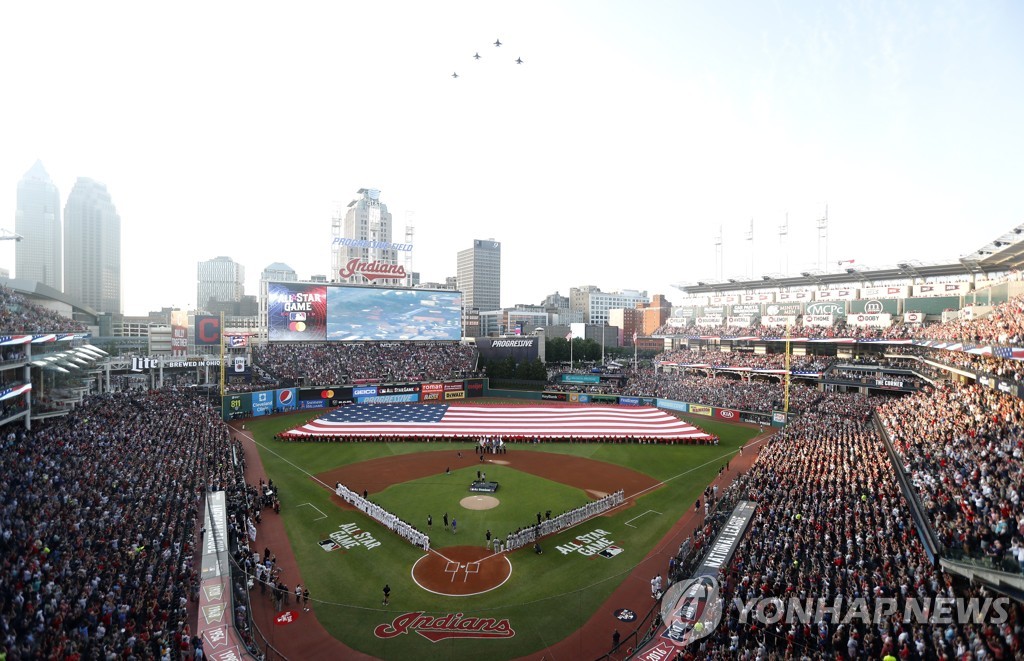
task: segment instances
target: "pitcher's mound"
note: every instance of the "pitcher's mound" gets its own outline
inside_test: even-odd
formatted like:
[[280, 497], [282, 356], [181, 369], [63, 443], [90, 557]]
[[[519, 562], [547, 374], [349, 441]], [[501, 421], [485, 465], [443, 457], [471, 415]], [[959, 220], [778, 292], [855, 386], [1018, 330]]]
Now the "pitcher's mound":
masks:
[[499, 587], [507, 581], [511, 574], [511, 563], [506, 556], [495, 554], [481, 547], [460, 546], [444, 548], [421, 557], [412, 567], [412, 578], [421, 588], [436, 594], [451, 596], [469, 596], [484, 593]]
[[460, 501], [460, 505], [466, 509], [475, 510], [486, 510], [491, 509], [499, 505], [500, 501], [496, 498], [492, 496], [484, 496], [477, 495], [465, 497]]

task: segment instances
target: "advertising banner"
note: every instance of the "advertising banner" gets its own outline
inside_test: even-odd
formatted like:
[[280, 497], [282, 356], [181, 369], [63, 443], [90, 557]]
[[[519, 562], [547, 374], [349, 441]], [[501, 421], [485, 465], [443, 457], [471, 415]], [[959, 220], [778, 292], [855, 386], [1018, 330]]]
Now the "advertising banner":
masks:
[[272, 283], [268, 284], [268, 336], [270, 341], [326, 341], [327, 317], [327, 285], [312, 283]]
[[660, 408], [682, 412], [688, 412], [688, 403], [684, 402], [679, 402], [672, 400], [658, 398], [656, 404], [658, 408]]
[[700, 311], [697, 317], [716, 317], [714, 316], [722, 317], [726, 316], [727, 309], [726, 306], [705, 306]]
[[726, 318], [726, 325], [729, 327], [748, 327], [752, 325], [753, 319], [749, 316], [737, 317], [731, 316]]
[[963, 296], [968, 294], [971, 290], [969, 282], [960, 282], [958, 283], [924, 284], [913, 286], [913, 296], [918, 297], [947, 296]]
[[803, 325], [806, 327], [830, 327], [834, 325], [834, 317], [830, 314], [818, 314], [816, 315], [808, 314], [803, 316]]
[[740, 301], [739, 295], [733, 294], [727, 295], [713, 295], [709, 297], [709, 303], [713, 306], [720, 306], [731, 305], [739, 303]]
[[695, 322], [697, 326], [721, 326], [723, 322], [723, 317], [719, 316], [703, 316], [697, 318]]
[[761, 306], [758, 304], [741, 304], [732, 306], [730, 310], [732, 316], [745, 316], [756, 317], [761, 315]]
[[816, 302], [807, 304], [805, 308], [805, 314], [810, 315], [831, 315], [838, 318], [846, 316], [847, 312], [846, 302], [840, 301], [834, 301], [830, 302]]
[[925, 323], [925, 315], [920, 312], [908, 312], [903, 314], [903, 319], [904, 323]]
[[761, 323], [766, 326], [773, 327], [796, 326], [796, 316], [778, 315], [770, 315], [761, 318]]
[[578, 402], [581, 403], [589, 403], [590, 401], [590, 397], [589, 395], [584, 393], [580, 393], [579, 395], [578, 393]]
[[561, 383], [578, 384], [596, 384], [600, 382], [600, 375], [578, 374], [569, 374], [563, 373], [561, 376]]
[[227, 396], [224, 399], [225, 418], [229, 419], [247, 417], [252, 414], [252, 400], [251, 393], [240, 393]]
[[884, 313], [897, 316], [900, 312], [900, 301], [896, 299], [863, 299], [856, 301], [851, 301], [849, 310], [850, 314], [879, 314]]
[[462, 381], [456, 382], [444, 382], [443, 387], [444, 392], [459, 391], [464, 390], [464, 385]]
[[816, 301], [843, 301], [854, 300], [858, 298], [859, 289], [855, 288], [841, 288], [839, 289], [832, 289], [820, 290], [816, 292]]
[[459, 391], [446, 391], [444, 394], [445, 400], [449, 400], [464, 399], [466, 392], [461, 390]]
[[252, 412], [253, 416], [271, 415], [274, 411], [275, 391], [259, 391], [251, 393], [252, 397]]
[[591, 401], [594, 403], [606, 403], [613, 404], [618, 401], [618, 396], [612, 395], [591, 395]]
[[703, 405], [696, 405], [691, 403], [688, 407], [689, 413], [705, 416], [711, 417], [713, 415], [713, 411], [712, 407]]
[[879, 287], [861, 288], [861, 299], [897, 299], [910, 297], [910, 286], [885, 286]]
[[618, 399], [618, 403], [621, 405], [633, 406], [637, 406], [641, 405], [640, 399], [637, 397], [632, 397], [620, 396]]
[[543, 392], [541, 396], [542, 400], [559, 401], [567, 401], [567, 393], [561, 392]]
[[275, 393], [275, 402], [274, 407], [276, 411], [289, 411], [297, 408], [298, 396], [298, 388], [288, 388], [286, 389], [278, 389]]
[[878, 314], [854, 314], [847, 317], [847, 323], [853, 326], [862, 327], [885, 327], [891, 325], [892, 315], [887, 313], [882, 313]]
[[220, 337], [221, 333], [220, 320], [219, 316], [213, 315], [196, 315], [194, 319], [194, 337], [196, 345], [201, 346], [219, 345], [221, 340]]
[[813, 300], [813, 292], [804, 290], [806, 291], [783, 292], [779, 292], [776, 297], [777, 302], [809, 302]]
[[775, 300], [775, 294], [771, 292], [762, 293], [742, 294], [740, 298], [741, 303], [753, 303], [757, 304], [764, 303], [773, 303]]
[[738, 410], [719, 408], [715, 408], [714, 417], [729, 422], [739, 422], [740, 418], [740, 414]]
[[540, 338], [532, 336], [513, 338], [477, 338], [476, 343], [481, 359], [491, 361], [500, 361], [510, 357], [517, 363], [532, 361], [539, 357]]
[[786, 424], [786, 419], [787, 417], [785, 411], [773, 411], [772, 416], [772, 426], [780, 427]]
[[483, 396], [484, 392], [484, 383], [483, 379], [472, 379], [465, 381], [467, 397], [474, 398]]
[[419, 393], [411, 393], [409, 394], [371, 395], [360, 397], [356, 397], [356, 403], [410, 403], [419, 401]]
[[428, 383], [421, 383], [421, 393], [436, 393], [444, 391], [444, 383], [430, 382]]
[[419, 393], [420, 391], [420, 384], [416, 383], [410, 383], [408, 384], [391, 384], [378, 386], [377, 390], [379, 395]]
[[377, 386], [357, 386], [353, 388], [353, 398], [357, 398], [372, 396], [377, 396]]
[[321, 388], [303, 388], [298, 390], [298, 409], [313, 409], [339, 406], [353, 401], [351, 387]]
[[187, 338], [187, 312], [182, 310], [174, 310], [170, 312], [171, 335], [171, 355], [177, 357], [186, 356], [188, 343]]
[[764, 306], [764, 313], [768, 316], [798, 316], [804, 314], [804, 308], [802, 303], [779, 303], [777, 304], [771, 304]]

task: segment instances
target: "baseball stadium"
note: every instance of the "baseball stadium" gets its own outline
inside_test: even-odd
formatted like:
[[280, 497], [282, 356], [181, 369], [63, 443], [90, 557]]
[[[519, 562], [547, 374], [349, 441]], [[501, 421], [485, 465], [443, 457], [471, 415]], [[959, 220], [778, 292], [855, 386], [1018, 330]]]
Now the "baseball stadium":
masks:
[[[1024, 588], [1024, 454], [1022, 450], [1024, 313], [1022, 225], [952, 264], [905, 263], [889, 268], [679, 286], [681, 299], [633, 343], [656, 348], [648, 358], [625, 362], [583, 360], [586, 340], [541, 328], [512, 338], [465, 341], [457, 292], [343, 284], [270, 282], [264, 338], [231, 336], [215, 316], [191, 320], [203, 358], [139, 360], [98, 348], [87, 326], [53, 305], [45, 291], [2, 287], [0, 429], [3, 440], [3, 646], [7, 659], [409, 659], [946, 658], [1019, 658]], [[545, 379], [499, 379], [488, 371], [497, 361], [544, 364]]]

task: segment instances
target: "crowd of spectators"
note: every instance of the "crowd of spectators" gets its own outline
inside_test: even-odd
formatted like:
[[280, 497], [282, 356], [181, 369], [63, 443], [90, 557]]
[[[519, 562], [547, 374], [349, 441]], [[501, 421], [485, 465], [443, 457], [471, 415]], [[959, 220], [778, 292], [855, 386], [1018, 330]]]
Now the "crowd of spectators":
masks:
[[[1020, 652], [1015, 620], [1004, 628], [984, 623], [965, 623], [935, 626], [903, 622], [902, 614], [908, 598], [928, 599], [965, 595], [949, 576], [931, 565], [922, 549], [880, 438], [865, 421], [869, 407], [851, 405], [842, 413], [807, 412], [770, 440], [747, 475], [747, 498], [758, 503], [756, 515], [728, 567], [720, 572], [724, 610], [722, 622], [713, 634], [688, 648], [685, 658], [883, 658], [886, 654], [903, 658], [1011, 658]], [[748, 613], [746, 620], [734, 601], [771, 598], [823, 599], [831, 606], [839, 596], [848, 605], [856, 598], [895, 598], [900, 616], [892, 618], [826, 618], [810, 624], [782, 620], [771, 625]]]
[[[631, 373], [628, 383], [620, 394], [631, 396], [657, 397], [679, 401], [747, 411], [767, 412], [783, 409], [785, 395], [784, 386], [777, 382], [740, 380], [724, 376], [707, 376], [696, 373], [671, 373], [640, 370]], [[820, 398], [822, 394], [811, 387], [795, 381], [790, 387], [789, 402], [791, 411], [804, 410]]]
[[193, 561], [200, 502], [204, 491], [231, 482], [230, 445], [217, 411], [188, 393], [169, 391], [95, 396], [65, 417], [44, 421], [31, 431], [4, 427], [0, 495], [0, 641], [8, 659], [42, 659], [175, 658], [189, 643], [186, 607], [198, 585]]
[[947, 548], [977, 556], [986, 555], [998, 564], [1024, 569], [1024, 406], [1023, 399], [979, 386], [949, 382], [908, 397], [892, 401], [880, 409], [880, 416], [942, 544]]
[[290, 344], [275, 343], [255, 346], [253, 350], [253, 363], [286, 385], [296, 385], [302, 382], [318, 385], [338, 385], [365, 382], [394, 382], [435, 380], [475, 376], [476, 351], [472, 346], [457, 344], [387, 343], [321, 344]]
[[[755, 369], [785, 370], [786, 366], [786, 355], [782, 353], [768, 353], [758, 354], [750, 351], [742, 352], [698, 351], [687, 348], [660, 354], [656, 359], [660, 363], [675, 363], [680, 365], [693, 364], [709, 364], [717, 368], [737, 367]], [[812, 355], [790, 355], [789, 371], [818, 373], [826, 371], [835, 361], [835, 357]]]
[[977, 344], [1018, 345], [1024, 343], [1024, 296], [1018, 296], [998, 305], [982, 318], [968, 318], [963, 315], [955, 319], [942, 322], [920, 323], [904, 323], [899, 317], [891, 325], [883, 327], [862, 327], [849, 324], [842, 318], [837, 318], [832, 326], [804, 326], [801, 317], [797, 317], [797, 323], [788, 328], [756, 324], [745, 327], [707, 326], [664, 324], [651, 335], [671, 335], [689, 337], [709, 336], [720, 337], [785, 337], [816, 339], [839, 338], [890, 339], [913, 339], [964, 342]]
[[68, 332], [84, 332], [88, 329], [81, 323], [30, 302], [25, 297], [6, 286], [0, 284], [0, 335], [16, 334]]

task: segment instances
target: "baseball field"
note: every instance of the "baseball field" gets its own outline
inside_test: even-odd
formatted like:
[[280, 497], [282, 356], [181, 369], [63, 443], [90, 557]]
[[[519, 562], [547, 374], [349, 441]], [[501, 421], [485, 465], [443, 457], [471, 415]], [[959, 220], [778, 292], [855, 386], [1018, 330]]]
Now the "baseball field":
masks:
[[[312, 592], [310, 613], [291, 603], [297, 619], [314, 617], [329, 634], [351, 649], [381, 659], [434, 658], [516, 659], [545, 649], [580, 629], [624, 581], [648, 581], [633, 571], [653, 552], [665, 559], [656, 565], [663, 576], [678, 543], [660, 545], [666, 534], [683, 515], [693, 512], [696, 500], [741, 446], [757, 434], [756, 427], [725, 424], [697, 416], [686, 419], [721, 438], [719, 446], [594, 443], [509, 444], [507, 453], [480, 456], [471, 442], [413, 443], [292, 443], [273, 440], [274, 435], [309, 419], [309, 413], [250, 420], [243, 435], [257, 446], [265, 477], [272, 479], [282, 501], [280, 516], [267, 510], [263, 518], [279, 516], [288, 538], [273, 543], [291, 545], [297, 571], [282, 576], [289, 588], [300, 582]], [[487, 535], [504, 540], [507, 534], [578, 507], [622, 488], [626, 503], [609, 512], [539, 541], [542, 553], [536, 553], [532, 543], [514, 552], [496, 553], [489, 547]], [[338, 481], [430, 535], [431, 551], [426, 553], [342, 501], [332, 491]], [[275, 647], [285, 649], [302, 628], [273, 627], [264, 633]], [[468, 491], [478, 472], [501, 486], [487, 495]], [[645, 612], [653, 602], [620, 605]], [[384, 584], [390, 587], [389, 604], [382, 603]], [[264, 600], [255, 588], [251, 597], [256, 603]], [[254, 543], [262, 554], [267, 537]]]

